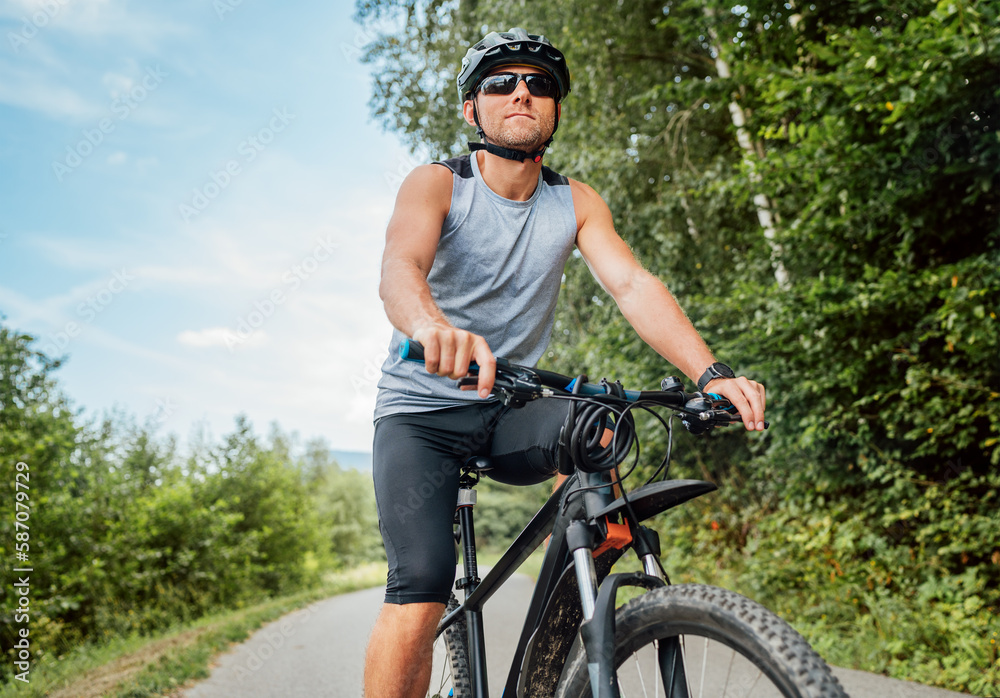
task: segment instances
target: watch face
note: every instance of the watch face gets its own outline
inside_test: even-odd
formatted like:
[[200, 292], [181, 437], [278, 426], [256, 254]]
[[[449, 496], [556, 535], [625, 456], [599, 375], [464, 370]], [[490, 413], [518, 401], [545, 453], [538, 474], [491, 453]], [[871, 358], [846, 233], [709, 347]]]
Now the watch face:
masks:
[[735, 374], [733, 370], [728, 366], [724, 364], [716, 362], [718, 363], [713, 364], [713, 368], [723, 377], [728, 378], [734, 378]]

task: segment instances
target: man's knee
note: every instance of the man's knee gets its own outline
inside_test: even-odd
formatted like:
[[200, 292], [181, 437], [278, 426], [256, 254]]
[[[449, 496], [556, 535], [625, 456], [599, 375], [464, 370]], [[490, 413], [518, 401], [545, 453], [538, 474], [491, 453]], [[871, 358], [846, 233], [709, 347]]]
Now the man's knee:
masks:
[[379, 620], [380, 622], [413, 636], [434, 631], [443, 616], [446, 604], [433, 602], [403, 604], [387, 603], [383, 605]]
[[387, 591], [386, 600], [390, 604], [402, 606], [420, 605], [431, 603], [442, 607], [448, 600], [455, 578], [455, 563], [453, 558], [449, 564], [433, 568], [410, 570], [401, 580], [402, 584]]

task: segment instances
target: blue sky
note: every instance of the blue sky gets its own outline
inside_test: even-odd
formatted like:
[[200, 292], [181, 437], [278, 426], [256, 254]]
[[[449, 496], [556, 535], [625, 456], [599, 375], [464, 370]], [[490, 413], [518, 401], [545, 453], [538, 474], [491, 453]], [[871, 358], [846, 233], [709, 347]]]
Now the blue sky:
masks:
[[351, 20], [352, 3], [345, 0], [281, 5], [250, 0], [185, 0], [168, 3], [128, 3], [123, 0], [0, 1], [0, 311], [7, 325], [35, 335], [46, 352], [69, 357], [57, 375], [66, 394], [90, 416], [118, 407], [185, 440], [200, 423], [217, 437], [229, 431], [238, 412], [247, 414], [260, 434], [274, 421], [305, 438], [325, 437], [334, 449], [369, 450], [377, 371], [390, 334], [377, 293], [378, 269], [385, 227], [400, 179], [416, 162], [392, 136], [369, 119], [370, 76], [357, 51], [369, 34]]

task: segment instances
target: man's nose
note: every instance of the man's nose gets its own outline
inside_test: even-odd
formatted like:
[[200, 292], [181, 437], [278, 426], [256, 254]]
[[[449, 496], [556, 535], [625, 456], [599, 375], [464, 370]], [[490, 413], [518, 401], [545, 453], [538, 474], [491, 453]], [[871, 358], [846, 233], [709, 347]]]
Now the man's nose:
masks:
[[531, 98], [531, 94], [527, 87], [527, 84], [525, 80], [520, 80], [512, 94], [515, 101], [530, 102]]

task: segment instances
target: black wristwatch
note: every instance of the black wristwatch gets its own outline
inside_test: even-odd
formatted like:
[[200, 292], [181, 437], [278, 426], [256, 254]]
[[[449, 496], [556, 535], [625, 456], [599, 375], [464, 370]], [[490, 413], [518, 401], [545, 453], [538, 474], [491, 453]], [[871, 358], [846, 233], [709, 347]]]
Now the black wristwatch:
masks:
[[719, 362], [715, 362], [708, 367], [699, 379], [697, 383], [697, 387], [699, 391], [704, 391], [708, 383], [717, 378], [726, 378], [728, 379], [735, 378], [735, 373], [729, 366]]

